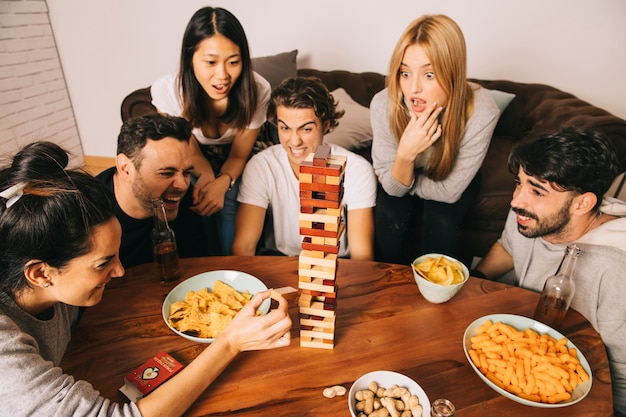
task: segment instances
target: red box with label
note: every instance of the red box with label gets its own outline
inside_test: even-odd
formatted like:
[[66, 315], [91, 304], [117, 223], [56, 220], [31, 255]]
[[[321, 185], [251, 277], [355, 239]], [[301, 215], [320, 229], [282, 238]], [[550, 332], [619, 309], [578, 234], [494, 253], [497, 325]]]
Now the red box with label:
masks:
[[183, 369], [183, 365], [166, 352], [159, 352], [159, 353], [141, 365], [134, 369], [125, 376], [124, 386], [120, 388], [121, 392], [134, 402], [135, 402], [152, 391], [157, 387]]

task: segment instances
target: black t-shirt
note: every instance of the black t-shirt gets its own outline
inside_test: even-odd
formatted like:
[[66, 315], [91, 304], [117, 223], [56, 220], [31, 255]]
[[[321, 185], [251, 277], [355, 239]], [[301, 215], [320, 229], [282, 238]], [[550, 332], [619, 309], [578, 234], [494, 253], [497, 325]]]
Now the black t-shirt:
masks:
[[[144, 219], [136, 219], [127, 215], [116, 202], [116, 215], [122, 227], [122, 234], [120, 252], [120, 259], [125, 269], [137, 265], [154, 261], [152, 250], [151, 233], [154, 224], [152, 217]], [[189, 209], [192, 204], [192, 188], [191, 186], [181, 201], [177, 218], [168, 223], [175, 232], [179, 257], [184, 258], [206, 256], [210, 254], [208, 238], [202, 217]], [[112, 167], [99, 174], [97, 178], [109, 188], [114, 191], [113, 177], [117, 168]]]

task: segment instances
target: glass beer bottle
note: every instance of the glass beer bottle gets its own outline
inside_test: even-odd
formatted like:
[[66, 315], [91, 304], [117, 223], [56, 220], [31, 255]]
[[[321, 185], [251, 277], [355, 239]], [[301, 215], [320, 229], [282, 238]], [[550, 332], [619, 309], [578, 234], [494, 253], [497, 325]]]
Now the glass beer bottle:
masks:
[[162, 198], [152, 200], [153, 209], [154, 227], [152, 231], [152, 237], [154, 257], [160, 276], [160, 284], [166, 284], [176, 282], [179, 278], [179, 263], [175, 235], [174, 231], [169, 226]]
[[567, 245], [563, 259], [555, 275], [549, 277], [546, 281], [534, 314], [535, 319], [554, 328], [559, 328], [562, 324], [575, 292], [575, 285], [572, 279], [572, 273], [581, 250], [576, 244]]

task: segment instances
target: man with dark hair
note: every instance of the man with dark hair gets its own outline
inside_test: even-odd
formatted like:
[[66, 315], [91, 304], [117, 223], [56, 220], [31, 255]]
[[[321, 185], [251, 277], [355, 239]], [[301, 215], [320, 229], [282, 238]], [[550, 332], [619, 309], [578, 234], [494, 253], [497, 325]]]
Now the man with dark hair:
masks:
[[191, 126], [185, 119], [161, 114], [150, 114], [141, 117], [130, 119], [122, 125], [118, 138], [117, 147], [116, 165], [96, 176], [113, 191], [117, 202], [116, 214], [122, 226], [122, 240], [120, 250], [120, 258], [125, 268], [153, 261], [151, 234], [153, 223], [152, 199], [162, 198], [169, 222], [176, 235], [179, 257], [209, 256], [209, 241], [200, 215], [190, 210], [192, 204], [190, 178], [193, 167], [188, 143], [191, 136]]
[[[299, 166], [310, 154], [314, 155], [318, 147], [323, 145], [324, 135], [339, 124], [338, 120], [345, 112], [339, 109], [332, 95], [320, 79], [312, 77], [298, 77], [284, 80], [272, 93], [267, 118], [276, 124], [280, 143], [270, 147], [255, 155], [247, 164], [243, 174], [238, 199], [240, 204], [236, 217], [235, 236], [232, 249], [234, 255], [254, 255], [258, 253], [278, 253], [290, 256], [298, 256], [302, 249], [302, 239], [299, 227], [300, 201]], [[338, 146], [331, 145], [331, 154], [346, 157], [342, 214], [346, 220], [346, 232], [342, 234], [338, 256], [368, 260], [373, 259], [374, 211], [376, 192], [376, 181], [372, 166], [364, 158]]]
[[606, 346], [611, 367], [614, 396], [614, 407], [618, 413], [626, 414], [626, 305], [621, 298], [626, 292], [624, 269], [626, 262], [626, 202], [604, 196], [621, 169], [611, 142], [602, 133], [567, 127], [555, 133], [541, 135], [519, 143], [512, 151], [508, 163], [510, 171], [516, 175], [516, 186], [511, 203], [511, 209], [502, 235], [470, 275], [496, 280], [507, 272], [514, 271], [515, 285], [541, 292], [546, 279], [556, 272], [567, 245], [574, 242], [582, 249], [572, 276], [576, 287], [571, 307], [585, 316], [600, 334]]

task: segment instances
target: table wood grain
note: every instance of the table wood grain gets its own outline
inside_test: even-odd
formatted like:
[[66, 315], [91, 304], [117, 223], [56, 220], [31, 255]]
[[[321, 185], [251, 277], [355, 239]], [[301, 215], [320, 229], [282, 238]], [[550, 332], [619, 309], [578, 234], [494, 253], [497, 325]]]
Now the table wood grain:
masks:
[[[245, 352], [238, 356], [187, 412], [187, 416], [349, 416], [347, 395], [330, 399], [322, 397], [323, 388], [340, 384], [348, 389], [359, 376], [374, 370], [391, 370], [405, 374], [419, 383], [430, 399], [447, 398], [457, 406], [456, 417], [487, 416], [551, 416], [563, 413], [569, 416], [612, 416], [611, 380], [605, 348], [598, 334], [584, 317], [572, 310], [568, 313], [562, 331], [580, 350], [590, 363], [593, 375], [592, 387], [588, 396], [577, 404], [558, 410], [537, 408], [521, 405], [493, 391], [475, 373], [464, 355], [462, 338], [466, 328], [474, 320], [487, 314], [508, 313], [531, 317], [538, 298], [537, 293], [499, 283], [472, 278], [452, 300], [443, 304], [431, 304], [421, 297], [409, 266], [341, 259], [337, 265], [338, 295], [335, 348], [330, 350], [299, 347], [297, 296], [290, 300], [290, 314], [294, 324], [291, 331], [292, 341], [289, 347], [265, 351]], [[163, 349], [186, 365], [207, 345], [193, 343], [173, 333], [165, 324], [161, 315], [162, 303], [171, 288], [159, 284], [151, 264], [128, 269], [125, 277], [111, 282], [107, 287], [102, 302], [86, 311], [67, 350], [62, 366], [67, 373], [88, 381], [106, 397], [118, 402], [128, 401], [118, 390], [125, 374]], [[289, 286], [297, 288], [297, 257], [206, 257], [180, 260], [183, 278], [211, 270], [230, 269], [246, 272], [258, 277], [270, 288]]]

